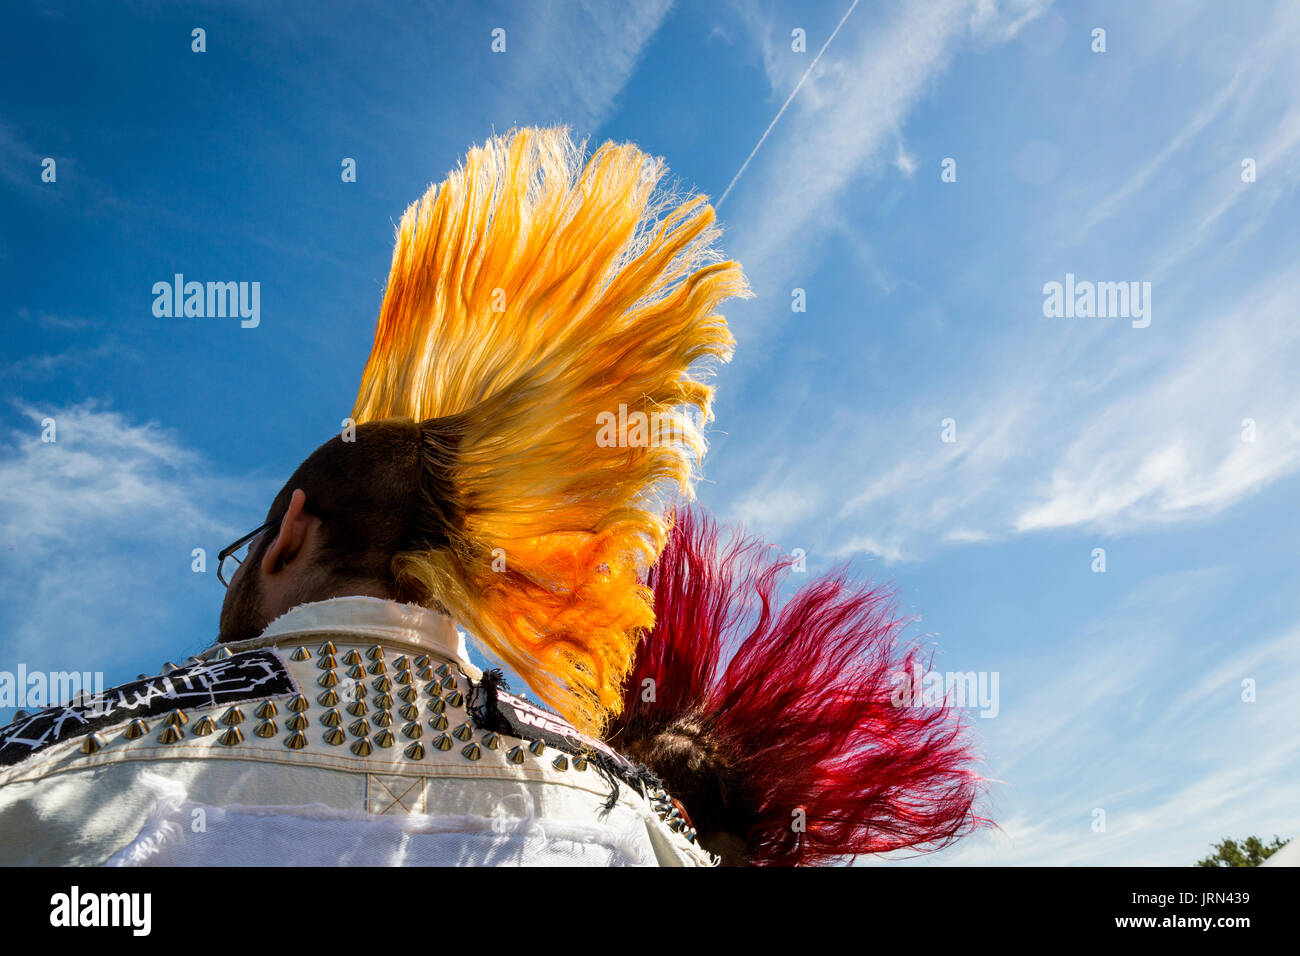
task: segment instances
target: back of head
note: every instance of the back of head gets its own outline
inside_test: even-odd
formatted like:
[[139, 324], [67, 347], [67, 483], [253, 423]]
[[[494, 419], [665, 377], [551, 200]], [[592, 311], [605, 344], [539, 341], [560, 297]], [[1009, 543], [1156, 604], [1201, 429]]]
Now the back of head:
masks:
[[399, 577], [394, 566], [394, 556], [406, 552], [450, 547], [461, 525], [455, 488], [448, 473], [457, 443], [453, 419], [416, 422], [406, 419], [389, 419], [362, 424], [346, 437], [339, 435], [322, 444], [299, 466], [269, 508], [272, 516], [286, 511], [293, 489], [303, 488], [313, 514], [321, 518], [321, 549], [315, 558], [318, 593], [345, 592], [351, 585], [379, 585], [394, 598], [405, 602], [436, 605], [436, 599], [416, 582]]
[[610, 726], [607, 742], [648, 766], [682, 804], [703, 845], [731, 864], [816, 865], [894, 849], [937, 849], [985, 822], [972, 813], [979, 779], [967, 766], [971, 760], [962, 722], [948, 708], [899, 706], [898, 675], [910, 673], [919, 650], [897, 646], [901, 628], [888, 591], [855, 585], [839, 574], [814, 579], [779, 607], [775, 593], [790, 564], [753, 539], [735, 538], [721, 544], [716, 525], [695, 510], [680, 510], [668, 545], [649, 578], [655, 597], [656, 627], [642, 640], [620, 715]]

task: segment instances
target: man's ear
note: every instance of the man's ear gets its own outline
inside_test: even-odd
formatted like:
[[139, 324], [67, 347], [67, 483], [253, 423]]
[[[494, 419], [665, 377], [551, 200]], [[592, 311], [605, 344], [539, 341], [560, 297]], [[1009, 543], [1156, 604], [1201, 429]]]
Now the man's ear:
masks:
[[264, 554], [260, 567], [264, 576], [270, 576], [292, 561], [302, 550], [306, 542], [313, 518], [305, 510], [306, 499], [305, 492], [300, 488], [294, 490], [287, 510], [279, 526], [277, 537]]

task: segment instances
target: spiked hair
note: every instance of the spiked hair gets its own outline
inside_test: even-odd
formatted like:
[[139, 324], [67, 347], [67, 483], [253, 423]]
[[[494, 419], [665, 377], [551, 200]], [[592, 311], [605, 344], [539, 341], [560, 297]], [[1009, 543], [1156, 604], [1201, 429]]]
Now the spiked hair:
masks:
[[[449, 540], [395, 554], [392, 568], [402, 586], [442, 606], [523, 677], [541, 697], [582, 729], [596, 732], [621, 703], [620, 693], [641, 630], [653, 623], [650, 597], [641, 580], [667, 540], [663, 503], [672, 491], [689, 492], [706, 445], [700, 427], [711, 415], [712, 389], [691, 372], [703, 361], [729, 359], [734, 341], [716, 307], [728, 297], [750, 295], [740, 267], [715, 252], [714, 211], [702, 194], [682, 201], [659, 186], [666, 167], [631, 144], [604, 143], [587, 161], [563, 128], [524, 128], [470, 150], [463, 165], [411, 206], [402, 217], [375, 337], [352, 416], [359, 423], [400, 417], [438, 425], [424, 430], [422, 453], [430, 487], [451, 487], [450, 495], [428, 496], [422, 511], [434, 511]], [[636, 441], [600, 437], [598, 426], [615, 418], [648, 424]]]
[[898, 645], [903, 622], [895, 615], [890, 591], [856, 585], [838, 573], [805, 584], [779, 609], [775, 590], [791, 564], [752, 538], [733, 537], [723, 546], [715, 523], [693, 510], [680, 511], [668, 545], [649, 579], [655, 594], [656, 624], [640, 646], [620, 717], [611, 724], [607, 742], [659, 775], [669, 793], [682, 802], [705, 847], [723, 855], [724, 862], [763, 865], [816, 865], [859, 855], [905, 849], [937, 849], [985, 822], [971, 812], [980, 779], [965, 766], [971, 760], [963, 725], [947, 707], [910, 707], [910, 694], [898, 695], [899, 675], [910, 675], [920, 650]]

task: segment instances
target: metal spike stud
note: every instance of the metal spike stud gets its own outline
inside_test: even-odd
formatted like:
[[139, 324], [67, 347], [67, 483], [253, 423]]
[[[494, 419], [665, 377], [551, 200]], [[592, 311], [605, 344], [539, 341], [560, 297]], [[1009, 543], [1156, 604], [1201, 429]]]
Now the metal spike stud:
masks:
[[483, 739], [483, 745], [489, 749], [496, 750], [501, 748], [502, 744], [502, 739], [496, 732], [489, 732]]
[[321, 687], [330, 688], [336, 686], [339, 682], [339, 678], [335, 671], [331, 670], [326, 672], [319, 678], [318, 683]]
[[197, 721], [192, 731], [195, 736], [205, 736], [209, 735], [215, 731], [216, 725], [210, 716], [205, 715]]
[[408, 686], [405, 687], [399, 692], [398, 697], [402, 700], [410, 704], [415, 704], [419, 697], [413, 687]]
[[148, 731], [148, 725], [142, 720], [137, 718], [130, 721], [123, 733], [124, 737], [129, 740], [137, 739], [144, 736]]
[[234, 656], [234, 653], [227, 646], [221, 645], [212, 655], [212, 660], [217, 660], [226, 659]]
[[568, 758], [562, 754], [556, 757], [552, 762], [552, 766], [555, 770], [563, 772], [568, 770], [569, 764]]
[[184, 725], [188, 722], [188, 718], [185, 714], [183, 710], [178, 709], [172, 711], [163, 721], [163, 726], [175, 726], [179, 727]]
[[515, 746], [508, 751], [506, 755], [508, 761], [513, 764], [520, 764], [524, 763], [525, 757], [525, 750], [520, 746]]
[[359, 718], [350, 725], [349, 730], [354, 736], [363, 737], [368, 736], [370, 732], [370, 723], [364, 718]]
[[473, 735], [473, 729], [468, 722], [463, 722], [453, 730], [453, 735], [457, 738], [463, 741], [469, 741]]
[[285, 739], [285, 744], [287, 748], [296, 750], [305, 748], [307, 745], [307, 738], [301, 731], [296, 731]]
[[384, 730], [374, 736], [374, 741], [378, 746], [387, 748], [392, 746], [395, 742], [395, 738], [391, 731]]
[[383, 656], [383, 651], [381, 646], [377, 645], [373, 645], [366, 651], [366, 657], [372, 661], [381, 660]]
[[419, 716], [418, 708], [409, 703], [400, 708], [399, 715], [406, 720], [417, 720]]
[[572, 763], [573, 769], [576, 771], [586, 771], [588, 764], [588, 760], [582, 756], [574, 756]]
[[374, 698], [373, 702], [376, 708], [387, 709], [393, 707], [393, 698], [388, 693], [379, 693]]
[[451, 668], [449, 664], [443, 663], [435, 670], [435, 674], [440, 678], [445, 678], [451, 675]]
[[530, 752], [539, 757], [545, 753], [546, 749], [545, 743], [540, 739], [536, 739], [529, 744], [528, 748]]
[[340, 698], [336, 691], [331, 689], [321, 694], [317, 699], [320, 705], [327, 707], [335, 707], [339, 702]]
[[289, 700], [286, 706], [291, 712], [298, 713], [306, 711], [309, 707], [309, 702], [302, 694], [298, 694]]
[[371, 675], [380, 675], [388, 673], [385, 663], [382, 659], [376, 659], [367, 669]]
[[363, 737], [353, 743], [351, 749], [354, 754], [358, 756], [368, 756], [373, 752], [373, 748], [369, 740]]
[[394, 662], [394, 667], [396, 670], [403, 671], [410, 669], [410, 663], [408, 659], [405, 655], [401, 655]]
[[274, 702], [267, 700], [262, 703], [254, 712], [256, 717], [263, 720], [272, 718], [278, 714], [278, 708]]
[[345, 742], [346, 736], [342, 730], [338, 727], [334, 727], [327, 732], [323, 738], [326, 743], [332, 745], [339, 745]]
[[299, 646], [293, 653], [291, 656], [291, 660], [296, 661], [301, 661], [308, 660], [311, 656], [309, 650], [304, 646]]
[[298, 713], [290, 717], [286, 724], [286, 728], [291, 731], [303, 731], [309, 726], [309, 722], [305, 715]]
[[321, 718], [322, 724], [327, 727], [339, 727], [342, 723], [342, 717], [337, 709], [330, 709], [323, 714]]
[[447, 718], [444, 714], [439, 713], [429, 720], [429, 724], [432, 729], [440, 731], [445, 731], [449, 726], [449, 722]]
[[328, 641], [318, 649], [318, 652], [322, 657], [327, 655], [332, 656], [336, 654], [336, 649], [334, 644], [332, 641]]
[[351, 679], [357, 681], [365, 680], [366, 674], [364, 669], [361, 665], [357, 664], [352, 666], [348, 671], [347, 676]]
[[318, 668], [325, 670], [333, 670], [338, 666], [335, 657], [332, 655], [322, 655], [319, 659], [317, 663]]
[[236, 706], [230, 706], [220, 719], [220, 722], [228, 727], [232, 727], [242, 722], [244, 718], [242, 711]]
[[343, 662], [348, 665], [356, 665], [360, 663], [361, 659], [360, 655], [355, 649], [351, 649], [343, 658]]
[[414, 664], [415, 668], [420, 669], [427, 667], [430, 662], [430, 657], [426, 654], [424, 654], [415, 659]]
[[238, 727], [231, 725], [218, 738], [218, 742], [226, 746], [233, 746], [243, 742], [243, 737]]
[[379, 693], [386, 693], [390, 691], [393, 685], [388, 676], [382, 676], [375, 680], [372, 685], [374, 690]]
[[392, 722], [392, 714], [387, 710], [377, 710], [373, 716], [376, 726], [385, 727], [391, 726]]
[[463, 705], [464, 701], [464, 697], [462, 693], [458, 691], [452, 691], [444, 697], [448, 705], [455, 707], [459, 707]]
[[103, 748], [103, 740], [97, 733], [91, 733], [85, 737], [80, 745], [79, 749], [82, 754], [94, 754]]
[[347, 709], [350, 714], [355, 717], [361, 717], [367, 715], [369, 711], [367, 704], [364, 700], [357, 700], [347, 704]]
[[462, 749], [463, 756], [472, 761], [476, 761], [480, 759], [481, 755], [481, 750], [478, 744], [471, 742]]
[[423, 726], [417, 721], [411, 721], [402, 728], [403, 735], [410, 739], [417, 739], [421, 737], [423, 733]]
[[425, 748], [420, 742], [414, 742], [404, 749], [404, 755], [409, 759], [417, 761], [422, 760], [425, 756]]
[[446, 734], [442, 734], [433, 741], [433, 746], [440, 751], [449, 751], [453, 746], [453, 740]]
[[175, 725], [165, 725], [159, 735], [158, 741], [163, 744], [173, 744], [180, 741], [183, 735], [179, 727]]

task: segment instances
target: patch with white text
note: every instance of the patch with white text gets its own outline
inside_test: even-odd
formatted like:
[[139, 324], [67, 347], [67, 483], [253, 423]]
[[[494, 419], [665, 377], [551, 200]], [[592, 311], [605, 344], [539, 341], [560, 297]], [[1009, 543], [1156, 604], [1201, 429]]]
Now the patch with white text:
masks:
[[177, 709], [203, 708], [294, 693], [297, 689], [280, 658], [268, 650], [253, 650], [216, 661], [185, 666], [166, 674], [128, 683], [76, 703], [47, 708], [0, 729], [0, 766], [11, 765], [53, 745], [134, 718], [158, 716]]

